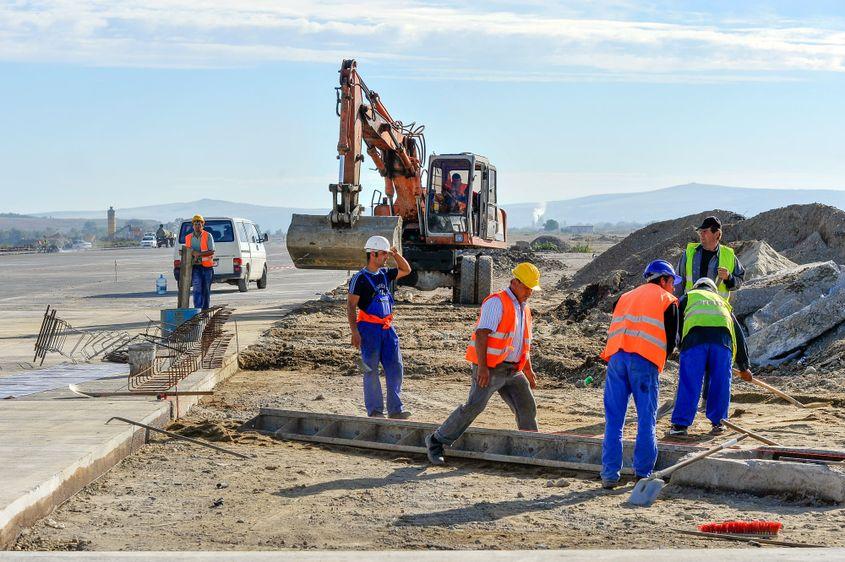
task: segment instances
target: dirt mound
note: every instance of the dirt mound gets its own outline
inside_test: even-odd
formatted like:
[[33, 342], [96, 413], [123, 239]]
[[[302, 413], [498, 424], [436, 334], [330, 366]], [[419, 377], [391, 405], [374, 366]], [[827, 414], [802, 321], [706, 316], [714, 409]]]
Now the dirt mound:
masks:
[[541, 271], [556, 271], [564, 268], [564, 264], [559, 260], [546, 257], [535, 251], [529, 245], [512, 245], [508, 249], [484, 251], [493, 257], [494, 267], [494, 272], [498, 274], [505, 274], [510, 272], [518, 263], [525, 262], [530, 262], [537, 266]]
[[554, 309], [553, 314], [556, 318], [578, 322], [584, 320], [592, 311], [597, 310], [608, 313], [612, 312], [613, 303], [624, 292], [624, 288], [634, 283], [631, 279], [632, 275], [623, 270], [614, 270], [608, 274], [600, 281], [589, 284], [579, 291], [569, 293], [560, 305]]
[[776, 251], [767, 242], [758, 240], [751, 240], [738, 242], [731, 245], [735, 251], [738, 258], [746, 270], [746, 280], [794, 268], [797, 264]]
[[537, 237], [530, 242], [530, 248], [537, 252], [547, 251], [560, 252], [565, 252], [569, 251], [570, 247], [566, 242], [555, 236], [547, 235], [543, 235]]
[[177, 421], [170, 424], [166, 429], [184, 436], [212, 442], [220, 442], [236, 444], [252, 444], [262, 446], [267, 446], [277, 443], [269, 437], [253, 432], [242, 432], [238, 430], [242, 422], [234, 420], [215, 421], [209, 420], [199, 420], [195, 421]]
[[610, 271], [622, 270], [628, 273], [625, 288], [632, 286], [637, 282], [641, 273], [649, 262], [656, 259], [665, 259], [676, 265], [685, 243], [697, 241], [697, 236], [694, 230], [706, 216], [714, 215], [719, 217], [728, 232], [732, 231], [734, 223], [745, 220], [743, 216], [729, 211], [712, 210], [671, 220], [654, 223], [632, 233], [619, 243], [609, 249], [576, 273], [573, 279], [575, 285], [584, 285], [601, 282]]

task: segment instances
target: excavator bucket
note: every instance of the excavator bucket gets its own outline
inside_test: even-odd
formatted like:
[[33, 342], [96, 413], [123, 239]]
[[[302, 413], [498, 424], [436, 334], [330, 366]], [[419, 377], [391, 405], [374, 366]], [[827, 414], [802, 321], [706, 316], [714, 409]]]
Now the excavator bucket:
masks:
[[401, 250], [401, 218], [397, 216], [360, 216], [352, 228], [333, 227], [328, 216], [294, 214], [286, 236], [287, 249], [296, 268], [303, 269], [354, 270], [366, 265], [364, 246], [369, 237], [375, 235], [385, 236], [391, 244]]

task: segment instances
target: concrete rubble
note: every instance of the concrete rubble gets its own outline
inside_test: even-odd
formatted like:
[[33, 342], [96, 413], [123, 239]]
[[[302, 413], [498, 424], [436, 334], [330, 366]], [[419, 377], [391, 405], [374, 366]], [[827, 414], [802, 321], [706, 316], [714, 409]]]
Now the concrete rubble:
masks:
[[752, 279], [789, 269], [796, 267], [796, 263], [774, 250], [767, 242], [758, 240], [738, 242], [733, 246], [738, 258], [743, 265], [746, 271], [746, 280]]

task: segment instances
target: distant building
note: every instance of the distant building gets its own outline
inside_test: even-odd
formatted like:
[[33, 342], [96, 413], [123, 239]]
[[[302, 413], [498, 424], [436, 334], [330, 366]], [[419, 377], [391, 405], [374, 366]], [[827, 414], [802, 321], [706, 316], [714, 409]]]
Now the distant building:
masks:
[[109, 240], [114, 240], [116, 229], [116, 213], [111, 205], [107, 212], [107, 235]]
[[594, 225], [573, 225], [569, 226], [566, 226], [560, 229], [562, 232], [572, 234], [592, 234], [594, 231]]

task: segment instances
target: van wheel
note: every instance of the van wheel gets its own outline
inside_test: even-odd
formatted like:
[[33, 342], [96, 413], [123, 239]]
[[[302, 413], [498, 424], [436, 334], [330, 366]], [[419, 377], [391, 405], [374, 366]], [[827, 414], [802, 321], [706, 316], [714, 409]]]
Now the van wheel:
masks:
[[262, 275], [261, 278], [257, 281], [257, 285], [258, 289], [265, 289], [267, 286], [268, 276], [268, 272], [266, 264], [263, 269]]
[[247, 292], [249, 287], [249, 276], [250, 272], [249, 270], [249, 266], [247, 266], [244, 271], [244, 275], [238, 280], [238, 286], [239, 292]]

